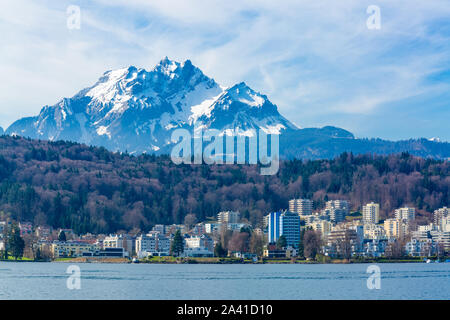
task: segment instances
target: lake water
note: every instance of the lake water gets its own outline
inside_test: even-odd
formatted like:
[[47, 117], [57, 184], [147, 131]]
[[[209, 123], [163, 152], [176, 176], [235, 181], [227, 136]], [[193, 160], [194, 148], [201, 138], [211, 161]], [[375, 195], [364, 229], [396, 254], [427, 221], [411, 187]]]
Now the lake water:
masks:
[[378, 264], [381, 270], [381, 288], [369, 290], [366, 282], [370, 274], [366, 273], [368, 264], [331, 265], [304, 265], [300, 264], [274, 265], [212, 265], [190, 264], [177, 265], [135, 264], [77, 264], [81, 272], [81, 289], [68, 290], [66, 282], [70, 275], [66, 273], [69, 263], [26, 263], [0, 262], [0, 299], [227, 299], [411, 299], [450, 299], [450, 263], [431, 264], [417, 263], [393, 264]]

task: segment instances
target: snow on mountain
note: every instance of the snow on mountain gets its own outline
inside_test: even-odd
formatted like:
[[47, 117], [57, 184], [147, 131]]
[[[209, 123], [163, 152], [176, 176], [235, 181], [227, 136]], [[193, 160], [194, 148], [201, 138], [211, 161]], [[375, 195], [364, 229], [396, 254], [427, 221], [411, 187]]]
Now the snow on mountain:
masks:
[[53, 140], [69, 140], [88, 144], [104, 146], [112, 150], [137, 153], [157, 151], [171, 144], [170, 137], [173, 129], [184, 128], [191, 130], [195, 127], [218, 129], [225, 133], [232, 132], [247, 135], [251, 129], [261, 129], [268, 133], [279, 134], [288, 130], [298, 130], [296, 126], [279, 114], [276, 106], [270, 102], [266, 96], [254, 91], [243, 82], [228, 88], [222, 87], [187, 60], [182, 63], [170, 60], [166, 57], [150, 71], [132, 66], [116, 70], [108, 71], [91, 87], [82, 90], [71, 98], [65, 98], [52, 106], [44, 106], [38, 116], [18, 120], [7, 129], [7, 133], [35, 138]]

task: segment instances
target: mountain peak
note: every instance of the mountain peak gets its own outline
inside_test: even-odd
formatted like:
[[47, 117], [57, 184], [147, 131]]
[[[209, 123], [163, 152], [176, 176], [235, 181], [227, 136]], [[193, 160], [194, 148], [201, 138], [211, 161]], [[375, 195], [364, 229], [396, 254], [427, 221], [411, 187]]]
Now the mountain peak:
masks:
[[179, 62], [170, 60], [167, 56], [161, 60], [154, 68], [153, 70], [155, 71], [159, 71], [163, 73], [168, 75], [172, 73], [178, 68], [182, 65]]
[[180, 62], [164, 57], [150, 72], [132, 65], [127, 67], [108, 71], [92, 86], [80, 91], [72, 98], [64, 99], [52, 106], [44, 107], [38, 116], [19, 120], [9, 127], [7, 132], [36, 138], [54, 140], [63, 139], [104, 146], [112, 150], [126, 150], [138, 153], [162, 150], [171, 144], [171, 132], [176, 128], [193, 128], [198, 124], [223, 131], [235, 128], [243, 130], [260, 128], [266, 131], [280, 133], [282, 129], [290, 130], [294, 126], [278, 113], [276, 106], [271, 103], [267, 97], [251, 89], [244, 81], [226, 89], [207, 76], [189, 60]]
[[230, 99], [234, 101], [238, 101], [248, 105], [252, 107], [261, 107], [267, 100], [268, 102], [267, 96], [263, 95], [249, 87], [245, 82], [241, 82], [227, 89], [227, 93], [226, 98]]
[[154, 67], [152, 71], [163, 75], [172, 79], [180, 77], [192, 76], [196, 74], [200, 75], [205, 77], [201, 70], [194, 66], [190, 60], [185, 60], [184, 62], [180, 62], [170, 59], [166, 56]]

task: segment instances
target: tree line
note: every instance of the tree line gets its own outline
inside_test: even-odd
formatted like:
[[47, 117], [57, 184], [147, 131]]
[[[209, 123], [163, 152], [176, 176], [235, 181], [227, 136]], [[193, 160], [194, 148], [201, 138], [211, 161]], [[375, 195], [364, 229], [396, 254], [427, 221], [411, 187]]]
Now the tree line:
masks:
[[0, 136], [0, 211], [17, 221], [28, 221], [38, 225], [46, 225], [56, 228], [71, 228], [77, 233], [106, 233], [124, 230], [136, 230], [149, 231], [154, 224], [182, 223], [189, 213], [199, 221], [205, 221], [223, 210], [240, 211], [243, 218], [256, 227], [261, 225], [263, 216], [273, 210], [287, 209], [289, 200], [293, 198], [308, 198], [314, 200], [314, 210], [320, 210], [329, 199], [349, 199], [353, 211], [357, 211], [366, 203], [372, 201], [380, 203], [382, 219], [393, 216], [394, 209], [406, 205], [417, 207], [419, 222], [431, 221], [431, 211], [449, 204], [450, 167], [448, 161], [415, 157], [407, 153], [385, 156], [344, 153], [334, 159], [312, 160], [281, 160], [279, 173], [272, 176], [261, 176], [258, 165], [175, 165], [168, 156], [143, 155], [135, 156], [124, 153], [111, 152], [101, 147], [95, 147], [64, 141], [52, 142], [5, 136]]

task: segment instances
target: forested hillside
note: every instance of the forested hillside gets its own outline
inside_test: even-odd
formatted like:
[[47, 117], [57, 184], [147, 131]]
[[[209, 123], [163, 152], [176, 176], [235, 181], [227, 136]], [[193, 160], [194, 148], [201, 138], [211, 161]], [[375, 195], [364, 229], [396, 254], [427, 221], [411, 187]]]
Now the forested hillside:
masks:
[[405, 205], [415, 206], [419, 213], [419, 220], [429, 220], [432, 210], [449, 204], [450, 168], [449, 162], [415, 157], [406, 154], [383, 156], [343, 154], [332, 160], [302, 160], [282, 161], [277, 176], [260, 176], [258, 167], [245, 165], [174, 165], [168, 156], [142, 155], [138, 157], [110, 152], [103, 148], [93, 147], [67, 142], [47, 142], [7, 136], [0, 136], [0, 211], [22, 221], [30, 221], [39, 225], [47, 224], [56, 227], [72, 228], [77, 232], [111, 232], [123, 229], [128, 230], [136, 228], [146, 231], [155, 223], [182, 223], [186, 214], [195, 213], [199, 221], [215, 215], [221, 210], [239, 210], [251, 223], [258, 224], [269, 211], [287, 208], [289, 198], [304, 197], [314, 199], [316, 208], [320, 209], [328, 199], [349, 199], [354, 211], [367, 202], [373, 201], [381, 203], [381, 218], [392, 216], [395, 208]]

